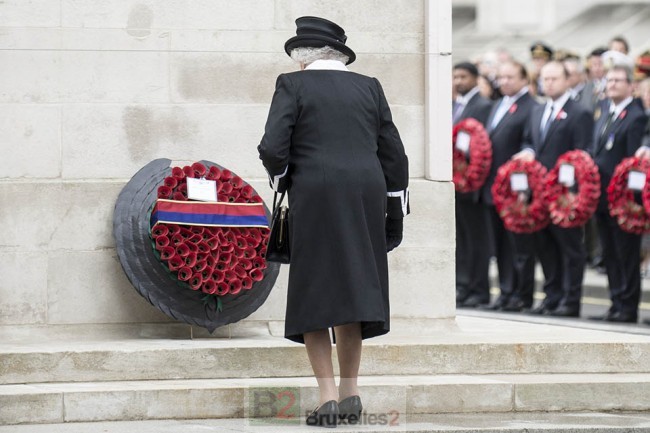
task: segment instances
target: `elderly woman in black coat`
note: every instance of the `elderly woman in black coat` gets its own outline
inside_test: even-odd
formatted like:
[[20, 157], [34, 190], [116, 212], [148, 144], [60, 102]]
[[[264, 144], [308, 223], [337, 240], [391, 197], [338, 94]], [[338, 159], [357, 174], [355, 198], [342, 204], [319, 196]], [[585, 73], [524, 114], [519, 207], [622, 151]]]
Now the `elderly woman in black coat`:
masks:
[[[402, 219], [408, 212], [408, 161], [379, 80], [348, 71], [346, 66], [355, 60], [355, 53], [347, 46], [344, 29], [323, 18], [303, 17], [296, 19], [297, 35], [286, 42], [285, 51], [300, 64], [301, 71], [279, 75], [264, 134], [258, 149], [272, 186], [277, 192], [287, 191], [289, 199], [291, 259], [286, 316], [285, 337], [305, 345], [320, 391], [320, 406], [307, 419], [308, 424], [335, 427], [339, 418], [352, 423], [358, 421], [362, 410], [357, 381], [363, 339], [381, 335], [389, 332], [389, 306], [387, 252], [398, 246], [402, 239]], [[331, 361], [332, 345], [330, 327], [336, 342], [341, 379], [337, 390]]]

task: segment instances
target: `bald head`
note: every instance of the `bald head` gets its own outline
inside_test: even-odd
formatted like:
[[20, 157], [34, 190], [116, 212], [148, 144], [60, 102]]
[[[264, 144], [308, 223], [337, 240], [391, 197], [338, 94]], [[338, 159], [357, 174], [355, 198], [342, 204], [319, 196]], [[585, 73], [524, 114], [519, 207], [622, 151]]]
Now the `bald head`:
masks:
[[561, 97], [569, 88], [569, 75], [563, 63], [556, 61], [552, 61], [543, 66], [540, 74], [542, 81], [545, 94], [552, 99], [555, 100]]

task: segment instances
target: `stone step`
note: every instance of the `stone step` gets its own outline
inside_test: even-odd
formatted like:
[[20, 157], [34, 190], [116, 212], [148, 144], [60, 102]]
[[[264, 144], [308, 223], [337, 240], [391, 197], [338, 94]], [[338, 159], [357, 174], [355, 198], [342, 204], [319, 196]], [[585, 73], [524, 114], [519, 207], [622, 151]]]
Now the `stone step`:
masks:
[[[511, 412], [507, 413], [474, 413], [410, 416], [408, 421], [388, 426], [379, 422], [372, 423], [367, 421], [362, 427], [339, 425], [335, 431], [342, 433], [350, 433], [362, 431], [366, 433], [384, 433], [388, 431], [416, 433], [481, 433], [485, 432], [516, 433], [631, 433], [650, 433], [650, 414], [643, 412], [609, 413], [593, 412], [534, 412]], [[291, 433], [314, 432], [320, 430], [303, 425], [287, 424], [277, 425], [252, 422], [248, 419], [215, 419], [201, 420], [164, 420], [78, 423], [0, 426], [0, 433], [87, 433], [91, 432], [114, 433], [179, 433], [198, 432], [213, 433], [217, 432], [246, 433]]]
[[[455, 321], [429, 330], [430, 336], [406, 335], [392, 332], [386, 336], [367, 340], [362, 358], [361, 375], [368, 376], [394, 375], [486, 374], [611, 373], [650, 373], [650, 336], [581, 329], [545, 324], [534, 324], [477, 317], [458, 317]], [[248, 337], [183, 339], [139, 338], [96, 341], [76, 341], [70, 338], [0, 343], [0, 384], [19, 384], [61, 382], [92, 382], [185, 379], [210, 379], [282, 377], [300, 377], [312, 375], [304, 347], [278, 337], [257, 335]]]
[[[318, 393], [314, 378], [278, 378], [264, 379], [213, 379], [10, 385], [0, 385], [0, 425], [18, 424], [173, 419], [244, 418], [252, 422], [284, 422], [299, 419], [317, 404]], [[365, 408], [364, 417], [367, 421], [386, 419], [408, 422], [423, 414], [479, 412], [494, 413], [549, 411], [650, 411], [650, 374], [594, 374], [526, 375], [501, 375], [376, 376], [359, 378]]]

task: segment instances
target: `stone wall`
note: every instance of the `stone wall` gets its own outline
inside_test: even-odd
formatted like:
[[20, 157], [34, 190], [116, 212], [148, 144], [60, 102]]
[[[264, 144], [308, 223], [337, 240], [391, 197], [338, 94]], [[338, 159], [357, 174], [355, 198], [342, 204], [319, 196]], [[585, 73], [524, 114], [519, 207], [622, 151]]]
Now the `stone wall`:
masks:
[[[111, 231], [113, 206], [120, 189], [135, 172], [152, 159], [164, 157], [176, 161], [211, 160], [231, 168], [269, 196], [255, 148], [260, 139], [277, 75], [297, 68], [283, 52], [283, 42], [295, 33], [294, 18], [304, 15], [320, 15], [341, 23], [358, 58], [350, 70], [377, 77], [382, 83], [411, 161], [413, 215], [407, 219], [405, 244], [391, 256], [393, 309], [394, 317], [448, 317], [453, 315], [453, 187], [449, 181], [432, 175], [427, 162], [437, 154], [449, 160], [447, 146], [432, 152], [425, 140], [425, 4], [423, 0], [346, 1], [286, 0], [7, 0], [0, 3], [0, 201], [0, 325], [120, 324], [170, 321], [141, 298], [129, 284], [117, 260]], [[268, 302], [249, 321], [281, 320], [284, 314], [285, 268]]]

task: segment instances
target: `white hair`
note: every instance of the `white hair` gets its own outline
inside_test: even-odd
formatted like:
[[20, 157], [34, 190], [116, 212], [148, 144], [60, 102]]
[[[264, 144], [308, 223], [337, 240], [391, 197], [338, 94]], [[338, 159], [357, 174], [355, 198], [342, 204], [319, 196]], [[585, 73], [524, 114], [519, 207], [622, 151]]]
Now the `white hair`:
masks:
[[291, 58], [296, 62], [308, 65], [317, 60], [337, 60], [346, 65], [350, 58], [337, 50], [327, 45], [321, 48], [309, 47], [298, 47], [291, 50]]

